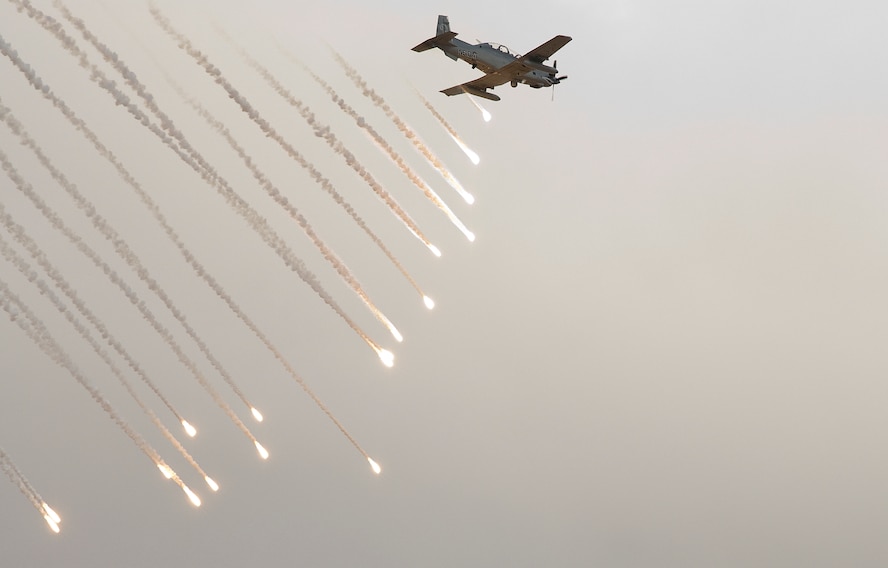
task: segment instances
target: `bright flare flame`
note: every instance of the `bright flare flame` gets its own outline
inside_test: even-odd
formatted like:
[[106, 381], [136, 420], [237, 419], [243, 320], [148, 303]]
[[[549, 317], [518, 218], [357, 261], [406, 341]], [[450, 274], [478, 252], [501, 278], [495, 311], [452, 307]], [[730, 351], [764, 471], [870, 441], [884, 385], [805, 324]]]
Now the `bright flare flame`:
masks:
[[429, 247], [431, 251], [435, 256], [440, 258], [442, 255], [441, 251], [434, 245], [429, 245]]
[[435, 303], [431, 298], [427, 296], [423, 296], [423, 300], [427, 309], [431, 310], [435, 307]]
[[199, 507], [201, 506], [201, 501], [198, 496], [185, 485], [183, 485], [182, 488], [194, 506]]
[[385, 349], [377, 348], [377, 352], [380, 359], [385, 366], [391, 368], [394, 364], [394, 355], [389, 351]]
[[381, 472], [381, 468], [373, 459], [368, 457], [367, 459], [371, 466], [371, 467], [375, 474], [379, 475]]
[[264, 460], [268, 458], [269, 454], [267, 450], [257, 441], [254, 441], [255, 445], [259, 453], [260, 457]]
[[190, 423], [183, 419], [181, 422], [186, 432], [189, 437], [195, 437], [197, 432], [196, 428], [190, 424]]
[[262, 422], [264, 418], [263, 419], [263, 415], [254, 407], [251, 407], [251, 411], [254, 417], [257, 422]]
[[171, 479], [174, 474], [173, 470], [167, 465], [162, 463], [158, 463], [157, 465], [159, 469], [166, 479]]
[[479, 102], [475, 100], [475, 98], [470, 96], [468, 98], [481, 113], [484, 121], [489, 123], [492, 119], [492, 116], [490, 112], [482, 106]]
[[474, 242], [476, 238], [474, 233], [470, 231], [466, 230], [464, 233], [467, 238], [470, 242]]
[[403, 336], [392, 323], [383, 316], [386, 325], [397, 342], [403, 342]]
[[57, 523], [49, 514], [45, 514], [44, 517], [45, 520], [53, 532], [57, 534], [61, 531]]
[[42, 507], [47, 515], [56, 523], [60, 523], [61, 519], [59, 515], [46, 503], [42, 501]]
[[211, 489], [211, 490], [215, 492], [218, 491], [219, 487], [217, 483], [211, 478], [209, 476], [205, 476], [205, 480], [208, 485]]
[[478, 165], [480, 162], [480, 157], [477, 153], [472, 150], [461, 141], [457, 139], [457, 143], [470, 160], [474, 165]]

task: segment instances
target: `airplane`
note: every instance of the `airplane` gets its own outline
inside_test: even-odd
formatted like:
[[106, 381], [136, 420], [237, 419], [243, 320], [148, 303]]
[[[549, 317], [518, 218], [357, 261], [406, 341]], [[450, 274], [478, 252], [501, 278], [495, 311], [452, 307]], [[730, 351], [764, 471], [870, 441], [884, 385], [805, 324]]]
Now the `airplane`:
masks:
[[442, 49], [446, 56], [455, 61], [461, 59], [484, 72], [484, 76], [472, 81], [440, 91], [449, 96], [469, 94], [495, 101], [501, 100], [499, 96], [486, 90], [509, 82], [513, 88], [520, 83], [526, 84], [533, 88], [552, 87], [567, 79], [567, 76], [557, 76], [557, 62], [552, 67], [542, 64], [573, 38], [559, 34], [523, 56], [513, 53], [505, 46], [494, 43], [481, 43], [473, 45], [455, 38], [457, 33], [451, 31], [448, 16], [438, 15], [437, 35], [412, 48], [413, 51], [422, 52], [434, 48]]

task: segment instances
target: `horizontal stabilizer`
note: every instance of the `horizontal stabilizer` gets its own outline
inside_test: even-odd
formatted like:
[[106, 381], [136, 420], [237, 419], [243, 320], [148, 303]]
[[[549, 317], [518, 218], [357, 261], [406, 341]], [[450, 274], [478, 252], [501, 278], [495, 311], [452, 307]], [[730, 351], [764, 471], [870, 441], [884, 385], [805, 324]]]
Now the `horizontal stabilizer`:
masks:
[[440, 47], [449, 44], [453, 38], [457, 36], [457, 32], [445, 32], [429, 39], [412, 48], [413, 51], [418, 52], [422, 52], [436, 47]]

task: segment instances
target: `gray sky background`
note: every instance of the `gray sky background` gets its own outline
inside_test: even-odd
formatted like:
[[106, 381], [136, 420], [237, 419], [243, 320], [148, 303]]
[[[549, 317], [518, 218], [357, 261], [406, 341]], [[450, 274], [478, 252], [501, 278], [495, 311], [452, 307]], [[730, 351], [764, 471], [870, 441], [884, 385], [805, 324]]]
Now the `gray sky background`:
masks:
[[[888, 5], [880, 2], [619, 1], [531, 3], [295, 2], [161, 2], [164, 12], [280, 132], [323, 171], [438, 304], [433, 312], [360, 230], [237, 107], [157, 25], [142, 2], [74, 2], [67, 5], [129, 65], [183, 132], [288, 241], [350, 317], [397, 358], [391, 370], [182, 162], [98, 88], [55, 39], [7, 2], [0, 3], [0, 34], [130, 167], [204, 265], [260, 326], [384, 471], [379, 477], [251, 334], [194, 274], [112, 170], [5, 58], [0, 63], [0, 97], [53, 159], [122, 233], [267, 420], [256, 425], [174, 321], [4, 125], [0, 145], [28, 181], [114, 266], [176, 336], [272, 455], [265, 463], [117, 290], [42, 219], [5, 176], [0, 177], [0, 199], [201, 434], [185, 445], [223, 488], [215, 496], [152, 427], [89, 348], [32, 285], [3, 260], [1, 276], [35, 310], [89, 379], [205, 500], [200, 510], [191, 507], [63, 369], [51, 362], [5, 314], [0, 323], [0, 445], [63, 519], [61, 535], [52, 535], [12, 483], [0, 482], [0, 566], [599, 566], [618, 567], [879, 566], [888, 563], [887, 381], [888, 185]], [[437, 14], [445, 12], [462, 39], [502, 42], [521, 54], [559, 33], [575, 38], [555, 57], [568, 79], [556, 91], [500, 87], [501, 102], [480, 101], [495, 117], [487, 124], [467, 99], [437, 93], [480, 74], [435, 52], [416, 54], [410, 48], [432, 35]], [[221, 139], [168, 88], [152, 57], [222, 120], [345, 262], [406, 339], [398, 346], [256, 183]], [[220, 23], [316, 113], [397, 199], [445, 254], [436, 260], [392, 216], [361, 181], [212, 29]], [[275, 50], [274, 36], [322, 76], [400, 152], [478, 236], [470, 245], [300, 69]], [[340, 51], [478, 198], [472, 207], [462, 202], [375, 106], [354, 89], [323, 42]], [[477, 168], [466, 159], [412, 91], [415, 85], [482, 157]], [[139, 383], [140, 393], [178, 436], [175, 420]], [[55, 17], [50, 1], [34, 3]]]

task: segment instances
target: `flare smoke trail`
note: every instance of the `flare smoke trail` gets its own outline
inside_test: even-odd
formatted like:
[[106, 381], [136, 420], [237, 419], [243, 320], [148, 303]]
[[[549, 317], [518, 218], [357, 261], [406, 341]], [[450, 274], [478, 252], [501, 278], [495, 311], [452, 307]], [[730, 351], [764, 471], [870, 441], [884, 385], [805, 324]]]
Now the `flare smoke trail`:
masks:
[[241, 55], [266, 81], [276, 92], [296, 109], [313, 130], [316, 136], [323, 138], [328, 145], [345, 160], [348, 165], [366, 182], [377, 195], [409, 229], [418, 238], [433, 252], [436, 248], [426, 238], [415, 223], [388, 192], [375, 180], [369, 172], [332, 132], [328, 126], [319, 122], [314, 114], [307, 105], [294, 96], [272, 75], [270, 71], [241, 49]]
[[200, 501], [181, 479], [164, 461], [152, 446], [151, 446], [122, 419], [107, 400], [88, 381], [66, 353], [53, 338], [44, 325], [10, 289], [4, 281], [0, 278], [0, 305], [9, 316], [51, 360], [68, 371], [71, 376], [83, 387], [112, 420], [149, 459], [188, 494], [194, 504], [199, 507]]
[[[26, 76], [35, 88], [43, 93], [46, 98], [67, 118], [72, 125], [92, 143], [97, 152], [111, 164], [126, 183], [132, 188], [143, 203], [149, 210], [192, 267], [205, 281], [210, 287], [260, 340], [305, 392], [339, 429], [361, 454], [367, 458], [367, 454], [310, 388], [281, 353], [214, 279], [206, 271], [184, 244], [162, 214], [158, 206], [136, 180], [109, 149], [103, 145], [92, 130], [43, 84], [35, 74], [31, 73]], [[158, 395], [183, 424], [187, 424], [158, 391]], [[0, 48], [5, 47], [0, 36]], [[188, 432], [194, 432], [193, 427]]]
[[[394, 358], [391, 352], [382, 348], [357, 326], [322, 287], [314, 275], [305, 266], [303, 261], [294, 255], [282, 238], [270, 228], [264, 218], [235, 192], [230, 186], [190, 144], [181, 132], [176, 129], [168, 117], [157, 109], [153, 99], [130, 71], [124, 74], [130, 84], [135, 86], [146, 105], [157, 110], [164, 128], [171, 134], [169, 135], [151, 122], [146, 115], [95, 66], [90, 64], [71, 39], [59, 27], [55, 21], [32, 7], [25, 0], [9, 0], [28, 10], [29, 15], [62, 42], [66, 49], [77, 57], [81, 65], [90, 71], [90, 78], [113, 97], [116, 104], [124, 107], [137, 121], [154, 134], [184, 162], [221, 195], [232, 208], [246, 220], [266, 243], [280, 256], [284, 263], [315, 291], [377, 355], [386, 366], [392, 367]], [[34, 87], [52, 100], [59, 109], [68, 107], [51, 94], [49, 88], [18, 55], [16, 51], [0, 36], [0, 49], [28, 79]]]
[[386, 153], [412, 183], [435, 205], [465, 234], [470, 241], [474, 241], [474, 236], [456, 216], [443, 201], [419, 175], [414, 172], [406, 162], [378, 132], [369, 125], [365, 119], [361, 116], [339, 96], [331, 86], [291, 55], [285, 52], [293, 61], [303, 67], [312, 77], [328, 94], [341, 110], [353, 118], [358, 126], [364, 130], [381, 150]]
[[114, 247], [118, 255], [136, 272], [139, 277], [165, 305], [230, 387], [249, 409], [255, 409], [227, 371], [210, 351], [207, 346], [188, 322], [183, 314], [159, 284], [149, 273], [142, 262], [128, 244], [104, 218], [96, 212], [96, 208], [51, 162], [45, 154], [0, 101], [0, 116], [4, 115], [8, 127], [19, 137], [21, 142], [33, 152], [41, 163], [90, 220], [94, 226]]
[[[275, 200], [282, 199], [282, 204], [298, 223], [301, 219], [308, 223], [288, 201], [282, 194], [261, 171], [234, 138], [224, 124], [217, 120], [196, 101], [188, 96], [173, 79], [164, 73], [165, 78], [178, 94], [192, 106], [211, 125], [227, 140], [229, 144], [239, 155], [258, 181]], [[423, 292], [417, 283], [379, 238], [358, 218], [357, 220], [365, 230], [370, 238], [400, 271], [410, 283], [423, 297], [426, 304], [433, 306], [434, 302]], [[437, 248], [431, 245], [433, 252], [437, 251]]]
[[11, 458], [0, 447], [0, 467], [10, 480], [18, 487], [20, 491], [31, 503], [48, 524], [55, 534], [61, 532], [58, 525], [61, 520], [55, 512], [43, 500], [17, 468]]
[[24, 476], [23, 476], [9, 456], [0, 447], [0, 465], [5, 473], [9, 478], [19, 489], [26, 498], [40, 511], [41, 509], [40, 503], [42, 500]]
[[[282, 200], [281, 206], [286, 208], [288, 212], [329, 262], [339, 271], [338, 263], [342, 266], [342, 270], [350, 274], [347, 266], [334, 255], [320, 239], [305, 218], [295, 207], [290, 204], [280, 191], [257, 166], [223, 123], [212, 116], [201, 104], [184, 93], [176, 84], [174, 88], [178, 91], [180, 96], [218, 132], [238, 155], [262, 187], [276, 200]], [[389, 259], [413, 287], [424, 298], [428, 298], [404, 266], [394, 256], [381, 241], [377, 244]], [[377, 239], [376, 235], [372, 235], [372, 239]]]
[[[138, 363], [133, 359], [120, 343], [113, 338], [107, 331], [103, 331], [97, 327], [109, 343], [127, 363], [130, 367], [174, 415], [178, 421], [184, 425], [189, 423], [182, 416], [173, 406], [152, 380], [148, 376]], [[0, 119], [3, 119], [12, 131], [21, 135], [25, 132], [21, 127], [20, 123], [14, 118], [8, 108], [0, 101]], [[28, 138], [23, 137], [23, 142], [29, 146], [32, 141]], [[0, 211], [2, 211], [2, 206], [0, 206]]]
[[[480, 158], [477, 153], [472, 150], [468, 146], [459, 136], [455, 130], [424, 96], [418, 90], [414, 89], [415, 93], [422, 101], [426, 107], [439, 122], [452, 139], [475, 165], [480, 164]], [[475, 199], [469, 194], [463, 195], [467, 202], [472, 203]]]
[[[85, 326], [66, 307], [45, 281], [41, 279], [25, 260], [11, 249], [4, 239], [0, 236], [0, 253], [23, 274], [30, 283], [38, 287], [42, 295], [48, 299], [76, 330], [108, 367], [130, 396], [166, 438], [205, 480], [212, 481], [190, 454], [163, 424], [156, 415], [142, 400], [121, 371]], [[47, 267], [52, 269], [52, 273], [47, 272], [87, 321], [96, 328], [104, 339], [109, 342], [113, 341], [106, 327], [84, 303], [55, 268], [47, 263]], [[39, 251], [29, 250], [32, 254]], [[45, 255], [40, 256], [45, 259]]]
[[[167, 77], [170, 84], [188, 104], [222, 135], [231, 147], [240, 157], [253, 174], [257, 181], [271, 194], [279, 195], [280, 192], [262, 172], [242, 147], [237, 142], [223, 123], [217, 120], [198, 102], [188, 96], [171, 78]], [[302, 389], [339, 429], [352, 444], [365, 458], [370, 459], [370, 457], [327, 407], [308, 386], [278, 351], [271, 344], [259, 330], [249, 322], [248, 326], [283, 365], [292, 378], [297, 382]], [[291, 214], [302, 227], [303, 220], [306, 225], [304, 229], [312, 240], [319, 239], [314, 233], [306, 220], [294, 208]]]
[[[20, 191], [25, 194], [58, 231], [62, 233], [108, 277], [113, 283], [117, 285], [155, 330], [164, 339], [180, 360], [190, 371], [203, 388], [234, 423], [254, 444], [258, 446], [258, 441], [235, 414], [230, 407], [207, 381], [193, 363], [184, 353], [168, 331], [161, 325], [150, 311], [113, 269], [98, 256], [81, 238], [62, 222], [58, 215], [42, 201], [33, 189], [15, 170], [4, 153], [0, 152], [0, 161], [2, 168], [13, 181]], [[8, 232], [15, 237], [18, 242], [25, 247], [28, 240], [19, 226], [12, 222], [8, 214], [0, 216]], [[40, 254], [34, 257], [39, 261]]]
[[[108, 63], [118, 71], [143, 100], [148, 108], [163, 124], [165, 130], [170, 131], [172, 126], [171, 122], [155, 103], [152, 97], [148, 96], [145, 87], [137, 79], [135, 75], [112, 51], [87, 29], [83, 21], [77, 18], [59, 1], [55, 0], [54, 4], [62, 13], [64, 17], [78, 29], [86, 40], [98, 50]], [[333, 264], [339, 273], [380, 322], [387, 327], [398, 341], [402, 340], [401, 336], [391, 323], [374, 304], [354, 277], [347, 269], [341, 270], [344, 266], [331, 252], [327, 258]], [[299, 162], [305, 167], [311, 166], [303, 159]], [[321, 174], [311, 167], [312, 173]], [[283, 205], [277, 198], [276, 200], [279, 204]]]
[[[337, 52], [331, 48], [334, 57], [352, 81], [361, 91], [364, 96], [368, 98], [389, 117], [394, 124], [426, 159], [432, 167], [438, 171], [451, 187], [466, 199], [468, 203], [472, 203], [473, 199], [452, 174], [420, 139], [417, 133], [410, 128], [391, 108], [380, 95], [375, 92], [352, 66]], [[464, 196], [468, 195], [471, 200]]]
[[271, 182], [258, 168], [242, 147], [238, 144], [229, 130], [222, 122], [218, 120], [196, 101], [183, 93], [181, 89], [177, 89], [182, 97], [200, 114], [202, 118], [222, 136], [239, 156], [268, 195], [274, 199], [290, 216], [299, 226], [321, 254], [325, 258], [341, 277], [364, 302], [371, 311], [393, 334], [400, 341], [400, 335], [394, 327], [368, 296], [359, 282], [347, 266], [321, 239], [307, 220]]
[[[149, 9], [156, 22], [168, 35], [179, 42], [179, 47], [186, 51], [196, 61], [200, 64], [216, 83], [226, 88], [229, 97], [235, 101], [263, 131], [267, 135], [290, 150], [289, 156], [298, 162], [301, 157], [292, 146], [287, 145], [274, 129], [259, 114], [222, 76], [221, 71], [211, 64], [201, 52], [195, 49], [189, 40], [173, 28], [169, 21], [154, 4], [150, 2]], [[254, 210], [249, 209], [252, 213], [251, 218], [256, 218], [263, 223], [264, 235], [266, 234], [273, 238], [275, 249], [303, 279], [364, 341], [377, 354], [384, 365], [391, 367], [394, 363], [394, 357], [390, 351], [383, 349], [352, 321], [325, 290], [321, 286], [316, 277], [306, 268], [304, 263], [294, 255], [280, 237], [269, 228]], [[216, 172], [211, 179], [227, 189], [226, 194], [233, 193], [223, 181]], [[191, 149], [192, 154], [207, 170], [212, 171], [206, 161]], [[177, 138], [180, 144], [187, 143], [183, 138]], [[244, 208], [250, 207], [238, 197]], [[329, 189], [335, 191], [330, 184]], [[200, 175], [206, 175], [199, 170]]]

